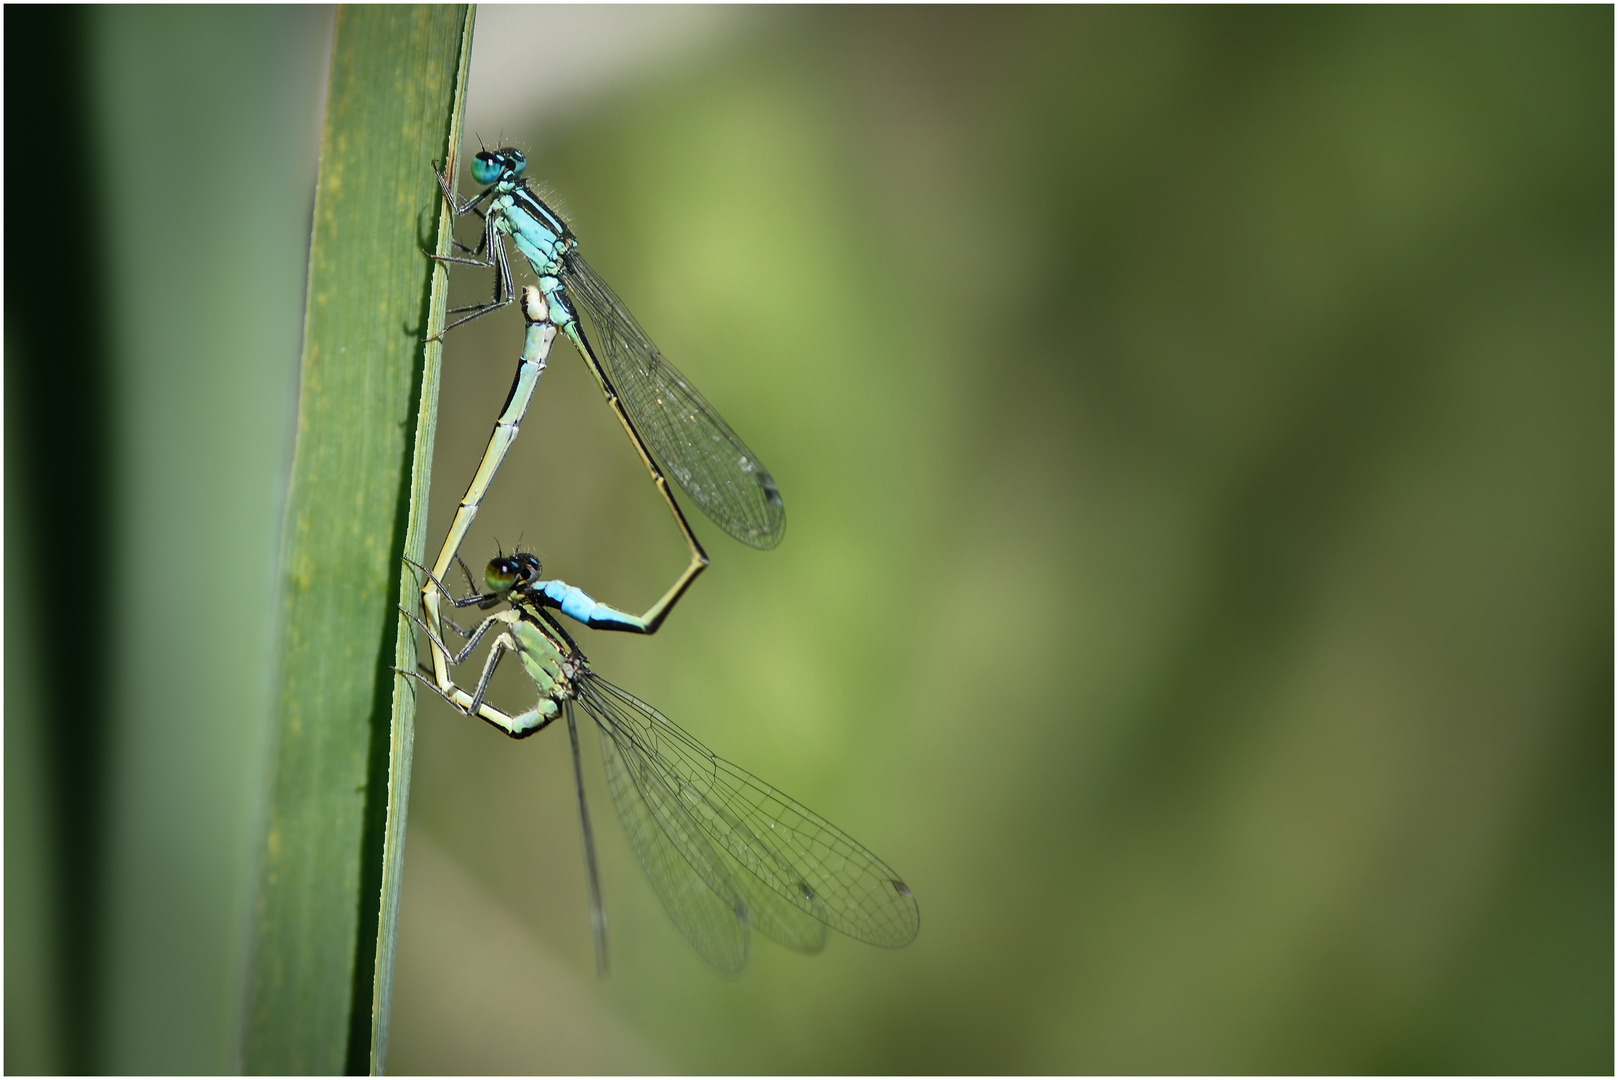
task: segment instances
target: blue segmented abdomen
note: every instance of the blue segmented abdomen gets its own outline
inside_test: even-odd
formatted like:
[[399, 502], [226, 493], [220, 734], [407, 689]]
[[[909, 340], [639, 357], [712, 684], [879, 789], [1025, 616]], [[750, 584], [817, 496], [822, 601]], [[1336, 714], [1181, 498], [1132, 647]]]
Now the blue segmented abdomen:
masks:
[[641, 625], [640, 620], [594, 600], [580, 589], [559, 579], [540, 583], [541, 592], [565, 614], [579, 622], [592, 627], [617, 626], [637, 627]]

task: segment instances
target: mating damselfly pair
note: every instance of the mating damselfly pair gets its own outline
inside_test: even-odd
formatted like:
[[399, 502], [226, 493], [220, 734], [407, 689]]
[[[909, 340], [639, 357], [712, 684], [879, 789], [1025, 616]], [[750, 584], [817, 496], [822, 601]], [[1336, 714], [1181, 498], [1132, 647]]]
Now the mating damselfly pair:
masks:
[[[561, 218], [527, 188], [523, 154], [504, 148], [479, 152], [470, 170], [485, 190], [463, 201], [439, 173], [440, 187], [457, 217], [474, 212], [484, 220], [480, 239], [467, 256], [434, 257], [495, 270], [492, 300], [451, 312], [464, 314], [444, 331], [517, 300], [505, 243], [514, 243], [539, 281], [521, 292], [526, 337], [512, 389], [433, 568], [423, 567], [423, 616], [405, 612], [428, 637], [432, 669], [408, 672], [465, 714], [480, 717], [513, 738], [526, 738], [563, 716], [570, 734], [598, 965], [606, 963], [605, 920], [584, 788], [574, 705], [596, 722], [614, 806], [646, 877], [674, 925], [705, 961], [729, 975], [746, 965], [751, 927], [792, 949], [813, 953], [825, 945], [828, 927], [868, 943], [890, 947], [908, 944], [920, 926], [917, 905], [908, 887], [886, 864], [829, 822], [711, 751], [656, 710], [595, 674], [555, 612], [594, 628], [652, 634], [708, 561], [666, 482], [669, 474], [727, 533], [756, 548], [774, 547], [785, 525], [782, 499], [771, 476], [713, 408], [659, 352], [608, 286], [578, 254], [576, 239]], [[652, 608], [637, 616], [600, 603], [561, 580], [542, 580], [540, 559], [523, 551], [490, 561], [480, 590], [457, 552], [516, 434], [559, 331], [567, 335], [591, 369], [691, 551], [688, 566]], [[515, 653], [537, 690], [538, 703], [521, 713], [501, 710], [484, 699], [493, 671], [507, 653]], [[470, 693], [451, 674], [491, 632], [496, 633], [476, 686]], [[444, 599], [455, 608], [505, 606], [468, 630], [443, 614]], [[456, 598], [444, 584], [452, 563], [459, 563], [469, 591]], [[453, 651], [444, 637], [445, 626], [467, 640]], [[579, 319], [582, 310], [602, 348], [598, 351]]]

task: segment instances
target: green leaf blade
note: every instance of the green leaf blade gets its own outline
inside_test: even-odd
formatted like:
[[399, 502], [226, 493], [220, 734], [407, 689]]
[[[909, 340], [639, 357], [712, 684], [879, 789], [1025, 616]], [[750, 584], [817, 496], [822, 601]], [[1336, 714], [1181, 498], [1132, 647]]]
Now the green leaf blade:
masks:
[[437, 388], [439, 347], [421, 345], [430, 321], [442, 320], [443, 286], [420, 248], [429, 241], [446, 250], [449, 223], [429, 167], [458, 141], [472, 18], [467, 7], [350, 7], [338, 13], [312, 245], [297, 437], [282, 554], [282, 632], [277, 743], [261, 872], [244, 1065], [252, 1073], [332, 1073], [380, 1068], [385, 1047], [387, 991], [413, 732], [413, 696], [398, 689], [390, 667], [414, 662], [411, 635], [402, 634], [395, 604], [411, 590], [401, 575], [401, 555], [420, 557]]

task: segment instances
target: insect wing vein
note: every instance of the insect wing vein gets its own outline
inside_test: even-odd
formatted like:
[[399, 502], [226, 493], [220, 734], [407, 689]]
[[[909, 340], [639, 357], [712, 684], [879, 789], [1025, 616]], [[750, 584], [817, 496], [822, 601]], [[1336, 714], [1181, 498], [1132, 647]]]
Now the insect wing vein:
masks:
[[561, 274], [568, 294], [588, 312], [600, 340], [607, 374], [639, 431], [664, 468], [718, 525], [742, 542], [760, 549], [778, 544], [784, 531], [784, 507], [772, 477], [751, 451], [688, 380], [658, 350], [612, 290], [576, 251], [565, 258]]
[[708, 963], [725, 974], [735, 975], [745, 967], [749, 952], [748, 929], [741, 913], [742, 901], [726, 869], [659, 768], [649, 761], [640, 743], [610, 700], [591, 693], [592, 685], [581, 685], [580, 704], [597, 722], [610, 791], [616, 811], [638, 861], [668, 917], [691, 946]]
[[633, 725], [646, 733], [639, 742], [643, 750], [699, 797], [702, 809], [691, 816], [714, 843], [769, 889], [800, 911], [859, 941], [892, 948], [909, 943], [920, 928], [917, 904], [895, 872], [862, 845], [811, 810], [712, 752], [673, 722], [626, 692], [596, 677], [592, 685], [638, 716]]

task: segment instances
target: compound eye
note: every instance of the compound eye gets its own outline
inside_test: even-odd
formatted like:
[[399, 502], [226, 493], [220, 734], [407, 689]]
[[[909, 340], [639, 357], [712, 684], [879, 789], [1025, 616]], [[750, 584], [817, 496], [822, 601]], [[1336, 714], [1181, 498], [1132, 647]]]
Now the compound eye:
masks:
[[470, 170], [474, 179], [481, 184], [491, 184], [498, 180], [505, 169], [505, 164], [495, 152], [484, 151], [477, 154], [471, 164]]
[[503, 593], [510, 591], [516, 584], [520, 575], [518, 568], [512, 559], [505, 557], [498, 557], [488, 563], [485, 570], [485, 583], [492, 592]]
[[508, 150], [508, 166], [513, 177], [521, 176], [526, 168], [526, 160], [524, 155], [520, 151], [512, 150]]

